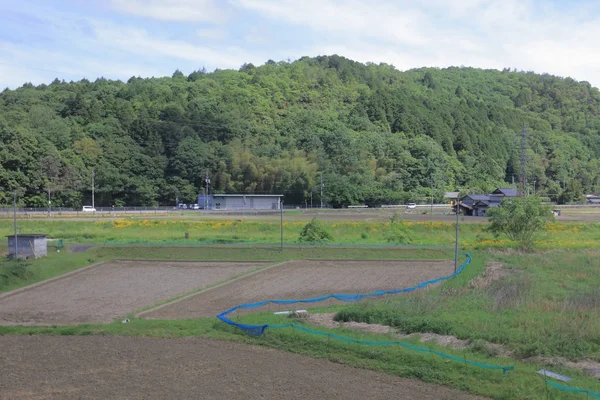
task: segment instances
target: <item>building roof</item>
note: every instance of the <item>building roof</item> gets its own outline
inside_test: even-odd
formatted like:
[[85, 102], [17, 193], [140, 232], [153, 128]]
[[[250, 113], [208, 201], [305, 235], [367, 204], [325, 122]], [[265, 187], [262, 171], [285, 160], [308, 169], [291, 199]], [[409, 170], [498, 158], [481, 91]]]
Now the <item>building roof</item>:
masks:
[[468, 197], [475, 201], [480, 201], [489, 200], [489, 196], [488, 195], [476, 194], [470, 194], [463, 197], [464, 198]]
[[482, 201], [477, 201], [474, 205], [474, 207], [479, 207], [482, 205], [489, 207], [496, 207], [500, 205], [500, 203], [499, 201], [491, 200], [480, 200]]
[[456, 199], [458, 198], [460, 193], [458, 192], [446, 192], [444, 197], [447, 199]]
[[517, 196], [517, 192], [515, 189], [511, 188], [498, 188], [491, 194], [499, 194], [503, 195], [507, 197], [515, 197]]
[[[16, 235], [19, 237], [38, 238], [43, 238], [47, 237], [47, 234], [28, 234], [20, 233]], [[14, 233], [13, 235], [8, 235], [5, 237], [9, 238], [13, 238], [15, 237]]]
[[217, 197], [283, 197], [283, 195], [275, 194], [215, 194], [212, 196]]

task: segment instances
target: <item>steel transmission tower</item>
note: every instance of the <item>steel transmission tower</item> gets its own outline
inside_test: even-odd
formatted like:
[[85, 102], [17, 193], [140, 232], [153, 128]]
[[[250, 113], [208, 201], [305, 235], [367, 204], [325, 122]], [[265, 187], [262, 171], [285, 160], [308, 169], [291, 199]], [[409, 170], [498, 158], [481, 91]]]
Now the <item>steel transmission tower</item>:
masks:
[[526, 126], [524, 122], [521, 134], [520, 159], [520, 168], [519, 179], [518, 196], [523, 197], [525, 193], [525, 189], [527, 182], [527, 175], [526, 166], [527, 156], [526, 152], [527, 148], [527, 135]]

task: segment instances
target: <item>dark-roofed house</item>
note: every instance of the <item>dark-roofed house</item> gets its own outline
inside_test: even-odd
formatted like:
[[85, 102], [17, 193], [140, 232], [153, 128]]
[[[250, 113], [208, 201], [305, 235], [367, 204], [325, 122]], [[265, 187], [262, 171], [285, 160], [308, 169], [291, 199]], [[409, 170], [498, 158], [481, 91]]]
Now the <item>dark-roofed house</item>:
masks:
[[518, 193], [515, 189], [511, 188], [499, 188], [490, 194], [491, 195], [501, 196], [504, 197], [516, 197]]
[[487, 200], [482, 200], [475, 203], [473, 209], [473, 216], [485, 216], [489, 208], [498, 207], [501, 201], [501, 198], [492, 196]]
[[474, 208], [477, 203], [481, 201], [485, 201], [489, 200], [489, 195], [473, 194], [468, 194], [461, 199], [460, 204], [461, 209], [465, 215], [474, 215]]
[[511, 188], [499, 188], [487, 195], [477, 194], [470, 194], [463, 197], [460, 202], [461, 209], [465, 215], [476, 216], [485, 216], [488, 209], [499, 206], [503, 197], [517, 197], [517, 191]]

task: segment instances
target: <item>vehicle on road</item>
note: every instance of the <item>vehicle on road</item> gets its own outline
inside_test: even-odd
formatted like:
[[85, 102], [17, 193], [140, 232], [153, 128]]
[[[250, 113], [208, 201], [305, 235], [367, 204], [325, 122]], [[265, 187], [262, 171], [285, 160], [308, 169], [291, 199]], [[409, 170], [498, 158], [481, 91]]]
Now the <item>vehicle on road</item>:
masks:
[[83, 212], [96, 212], [96, 209], [94, 207], [90, 206], [83, 206], [82, 211]]
[[200, 205], [198, 204], [195, 204], [191, 205], [191, 208], [195, 210], [199, 210], [200, 209]]
[[417, 207], [416, 203], [408, 203], [407, 206], [408, 209], [415, 209]]

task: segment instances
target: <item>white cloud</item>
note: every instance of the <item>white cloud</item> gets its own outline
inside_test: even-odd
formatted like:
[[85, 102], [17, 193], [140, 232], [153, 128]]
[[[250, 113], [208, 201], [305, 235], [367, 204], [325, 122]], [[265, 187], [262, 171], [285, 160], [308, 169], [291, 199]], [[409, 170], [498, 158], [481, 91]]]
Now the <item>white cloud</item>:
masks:
[[374, 7], [372, 2], [353, 0], [343, 2], [332, 0], [282, 0], [275, 2], [267, 0], [238, 0], [237, 4], [245, 8], [259, 12], [275, 19], [284, 19], [295, 24], [305, 26], [315, 30], [324, 31], [338, 36], [357, 37], [368, 37], [410, 45], [422, 45], [430, 41], [419, 26], [427, 23], [426, 16], [416, 9], [403, 9], [391, 2], [380, 2]]
[[220, 6], [221, 2], [214, 0], [111, 0], [111, 4], [116, 10], [138, 16], [151, 18], [159, 20], [193, 22], [214, 22], [223, 21], [226, 17], [226, 10]]
[[205, 29], [200, 29], [196, 30], [196, 35], [200, 38], [204, 39], [221, 40], [225, 39], [227, 37], [227, 33], [224, 29], [220, 28], [203, 28]]
[[6, 88], [12, 88], [30, 82], [36, 84], [38, 84], [46, 81], [43, 76], [39, 71], [34, 71], [22, 68], [21, 66], [12, 65], [8, 65], [0, 61], [0, 92]]
[[[44, 30], [34, 34], [46, 40], [41, 43], [0, 40], [0, 85], [15, 87], [29, 81], [36, 83], [51, 81], [55, 77], [68, 80], [85, 77], [91, 80], [98, 76], [125, 79], [133, 75], [146, 76], [170, 75], [177, 67], [186, 73], [199, 68], [237, 68], [246, 62], [262, 65], [268, 58], [276, 60], [336, 53], [358, 61], [384, 62], [403, 69], [431, 66], [443, 67], [457, 65], [499, 69], [508, 67], [572, 77], [600, 85], [600, 15], [592, 6], [579, 3], [558, 11], [553, 4], [532, 0], [433, 0], [425, 2], [406, 0], [277, 0], [111, 0], [110, 6], [122, 14], [82, 15], [67, 9], [14, 6], [22, 13], [43, 21]], [[23, 23], [23, 33], [35, 28]], [[176, 31], [171, 21], [190, 22], [177, 25]], [[129, 18], [129, 14], [147, 19]]]
[[132, 76], [164, 76], [168, 71], [164, 71], [149, 63], [141, 63], [128, 60], [111, 60], [59, 51], [53, 51], [40, 48], [33, 49], [4, 43], [0, 43], [0, 52], [4, 57], [0, 62], [0, 88], [7, 87], [14, 88], [28, 82], [35, 84], [49, 83], [56, 78], [67, 81], [85, 78], [92, 81], [99, 77], [105, 77], [113, 79], [126, 79]]
[[353, 0], [307, 0], [300, 2], [289, 0], [274, 2], [267, 0], [237, 0], [237, 5], [282, 23], [290, 23], [300, 28], [310, 29], [319, 38], [302, 46], [302, 52], [308, 55], [336, 53], [360, 61], [387, 62], [402, 69], [430, 66], [444, 67], [454, 65], [462, 65], [487, 68], [515, 67], [519, 69], [572, 77], [600, 84], [600, 41], [600, 16], [574, 4], [568, 11], [558, 10], [551, 5], [528, 0], [433, 0], [429, 2], [378, 0], [368, 2]]
[[178, 59], [218, 68], [237, 68], [246, 60], [257, 58], [236, 46], [221, 46], [217, 49], [199, 45], [183, 40], [166, 39], [149, 34], [146, 30], [138, 28], [121, 27], [108, 23], [94, 23], [93, 28], [95, 35], [95, 39], [110, 47], [119, 49], [123, 51], [152, 59], [159, 57], [169, 57], [173, 59]]

